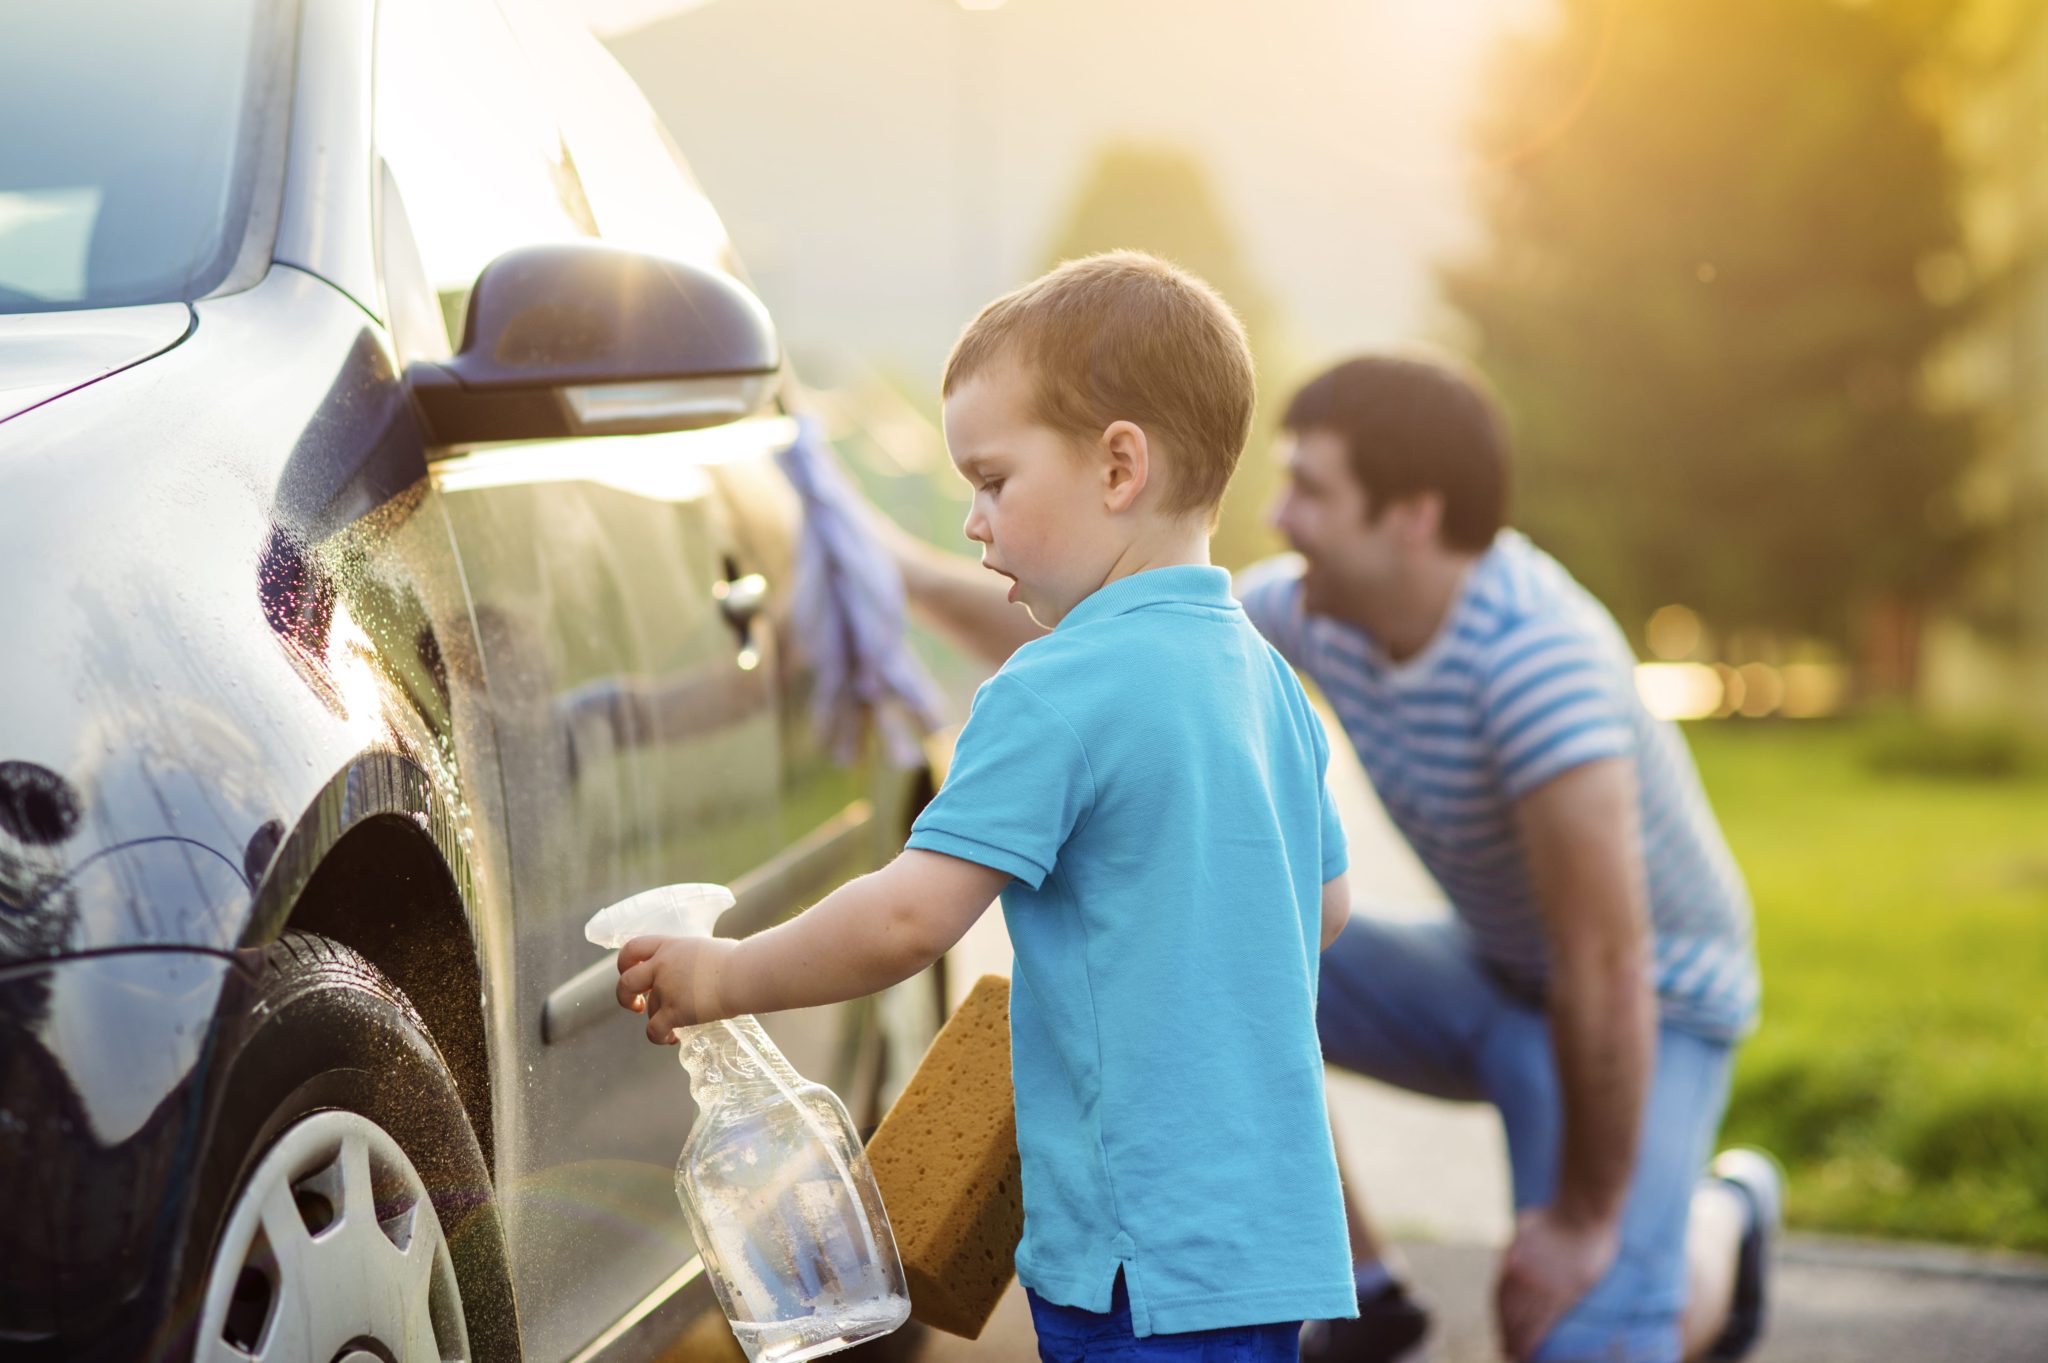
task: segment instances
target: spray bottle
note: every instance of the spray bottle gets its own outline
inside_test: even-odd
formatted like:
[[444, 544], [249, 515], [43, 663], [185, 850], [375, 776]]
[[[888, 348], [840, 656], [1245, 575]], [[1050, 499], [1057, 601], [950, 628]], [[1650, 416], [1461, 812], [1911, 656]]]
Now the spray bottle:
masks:
[[[720, 1304], [751, 1363], [796, 1363], [892, 1332], [907, 1319], [910, 1301], [898, 1253], [869, 1163], [846, 1109], [834, 1093], [796, 1072], [753, 1017], [748, 1016], [678, 1029], [679, 1051], [699, 1113], [677, 1163], [676, 1190]], [[716, 919], [736, 902], [725, 886], [679, 883], [644, 892], [599, 911], [585, 926], [587, 939], [612, 949], [639, 935], [709, 936]]]

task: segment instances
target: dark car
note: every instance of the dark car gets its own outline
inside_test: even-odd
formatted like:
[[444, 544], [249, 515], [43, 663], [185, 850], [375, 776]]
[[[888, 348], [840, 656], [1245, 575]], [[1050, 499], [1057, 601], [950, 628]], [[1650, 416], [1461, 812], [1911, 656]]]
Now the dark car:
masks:
[[[614, 968], [580, 931], [594, 909], [659, 882], [723, 881], [740, 899], [719, 929], [737, 936], [785, 915], [899, 848], [923, 775], [828, 753], [810, 720], [814, 676], [791, 624], [803, 506], [777, 461], [796, 429], [777, 402], [786, 375], [767, 315], [744, 284], [718, 221], [634, 87], [587, 34], [536, 0], [73, 0], [11, 7], [0, 23], [0, 702], [0, 1355], [10, 1359], [388, 1360], [651, 1357], [693, 1325], [723, 1331], [671, 1183], [692, 1112], [682, 1071], [612, 999]], [[769, 1020], [789, 1058], [871, 1121], [885, 1091], [884, 1054], [915, 1058], [939, 1017], [931, 972], [874, 1001]]]

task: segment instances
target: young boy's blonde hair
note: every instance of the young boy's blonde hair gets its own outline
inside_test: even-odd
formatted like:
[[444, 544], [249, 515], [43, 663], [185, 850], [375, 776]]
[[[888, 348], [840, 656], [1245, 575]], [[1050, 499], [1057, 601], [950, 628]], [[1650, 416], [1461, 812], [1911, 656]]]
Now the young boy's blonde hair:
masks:
[[1040, 422], [1078, 441], [1091, 441], [1116, 420], [1131, 420], [1165, 451], [1165, 491], [1159, 507], [1167, 515], [1215, 514], [1249, 435], [1255, 396], [1254, 366], [1244, 330], [1229, 306], [1211, 286], [1184, 270], [1144, 252], [1116, 251], [1073, 260], [987, 305], [961, 334], [946, 365], [941, 394], [948, 398], [967, 380], [1003, 360], [1019, 361], [1034, 388], [1034, 413]]

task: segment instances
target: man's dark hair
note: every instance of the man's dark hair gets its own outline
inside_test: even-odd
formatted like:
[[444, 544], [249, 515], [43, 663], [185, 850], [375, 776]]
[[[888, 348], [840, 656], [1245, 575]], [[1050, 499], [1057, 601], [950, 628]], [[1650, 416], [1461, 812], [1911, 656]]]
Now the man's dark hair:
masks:
[[1419, 357], [1373, 355], [1346, 360], [1313, 379], [1293, 396], [1282, 425], [1296, 436], [1325, 430], [1344, 441], [1353, 473], [1368, 496], [1368, 516], [1376, 518], [1384, 507], [1423, 493], [1437, 492], [1443, 499], [1442, 540], [1447, 547], [1476, 552], [1488, 547], [1506, 520], [1509, 495], [1509, 444], [1504, 420], [1495, 397], [1481, 376], [1447, 362]]

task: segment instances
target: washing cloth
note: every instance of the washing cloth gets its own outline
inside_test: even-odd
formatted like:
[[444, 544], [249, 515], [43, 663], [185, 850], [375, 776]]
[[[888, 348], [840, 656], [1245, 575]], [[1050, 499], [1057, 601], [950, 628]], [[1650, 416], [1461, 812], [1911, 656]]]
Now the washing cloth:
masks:
[[904, 769], [922, 764], [921, 737], [939, 726], [941, 705], [938, 689], [907, 643], [905, 588], [893, 562], [863, 522], [854, 502], [860, 495], [835, 460], [816, 419], [799, 417], [796, 441], [778, 454], [778, 462], [802, 500], [804, 513], [792, 600], [792, 623], [816, 670], [812, 718], [828, 750], [841, 762], [854, 760], [868, 724], [875, 725], [886, 760]]

